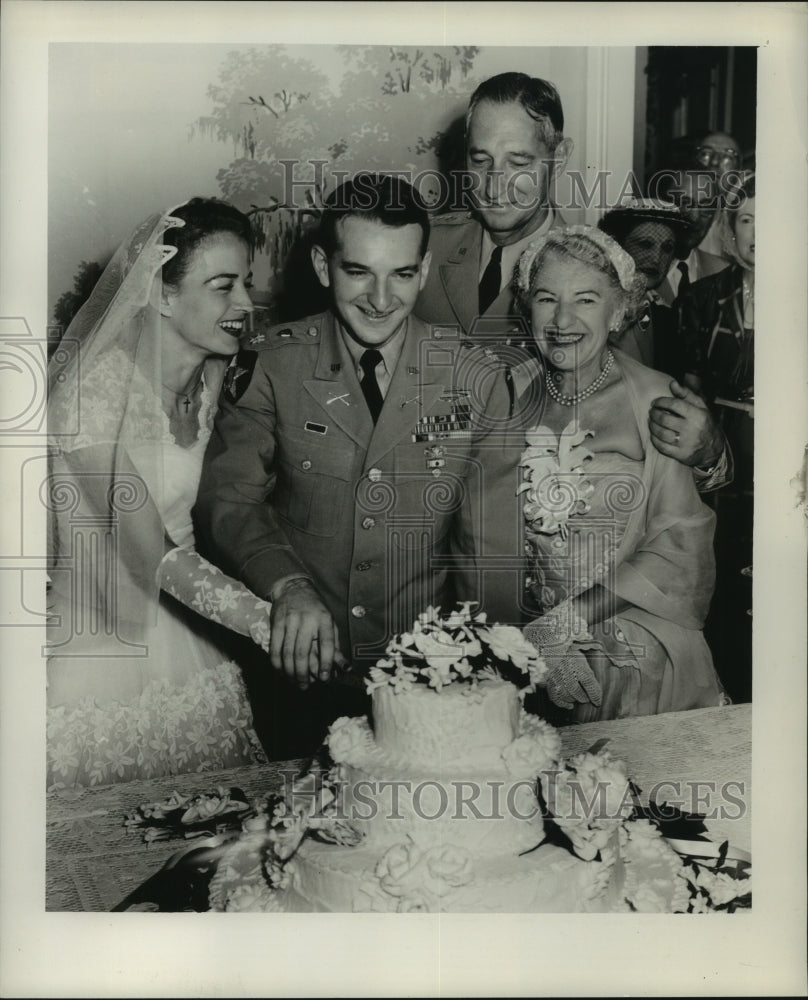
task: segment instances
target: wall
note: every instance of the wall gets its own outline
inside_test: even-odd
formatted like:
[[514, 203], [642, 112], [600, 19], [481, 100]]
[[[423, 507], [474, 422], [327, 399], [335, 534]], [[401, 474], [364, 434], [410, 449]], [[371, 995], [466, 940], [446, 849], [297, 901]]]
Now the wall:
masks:
[[[193, 194], [227, 196], [245, 210], [273, 193], [269, 176], [282, 149], [289, 156], [327, 156], [326, 137], [337, 123], [350, 142], [341, 164], [389, 169], [409, 164], [431, 167], [439, 163], [434, 147], [419, 151], [418, 137], [427, 141], [463, 113], [471, 91], [481, 79], [513, 68], [554, 81], [563, 99], [567, 133], [576, 143], [568, 168], [590, 179], [599, 167], [623, 175], [632, 162], [634, 50], [629, 48], [480, 47], [468, 76], [462, 77], [454, 47], [423, 49], [409, 93], [380, 95], [389, 50], [381, 46], [361, 58], [355, 45], [350, 66], [337, 46], [291, 46], [54, 44], [49, 48], [49, 316], [58, 297], [70, 288], [81, 261], [105, 261], [134, 225], [153, 210], [181, 202]], [[247, 156], [238, 136], [251, 121], [258, 130], [277, 123], [272, 113], [249, 102], [262, 99], [270, 103], [285, 89], [311, 92], [305, 105], [293, 106], [269, 135], [270, 147]], [[445, 87], [433, 79], [428, 85], [416, 73], [426, 60], [437, 66], [436, 54], [455, 62], [453, 76]], [[271, 262], [266, 253], [256, 261], [257, 292], [262, 295], [271, 279]], [[596, 221], [597, 210], [570, 209], [569, 221]], [[411, 47], [399, 50], [410, 62], [420, 50]], [[267, 252], [279, 232], [268, 232]]]

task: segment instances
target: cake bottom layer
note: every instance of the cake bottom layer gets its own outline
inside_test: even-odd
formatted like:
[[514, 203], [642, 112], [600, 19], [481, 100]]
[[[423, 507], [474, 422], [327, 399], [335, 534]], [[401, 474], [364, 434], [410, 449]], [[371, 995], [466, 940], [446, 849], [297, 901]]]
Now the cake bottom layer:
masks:
[[[363, 846], [346, 848], [307, 841], [288, 865], [289, 886], [261, 897], [260, 908], [289, 912], [487, 912], [502, 913], [543, 912], [548, 913], [605, 912], [612, 909], [616, 901], [616, 867], [599, 862], [583, 862], [557, 846], [546, 845], [525, 856], [506, 856], [474, 860], [472, 877], [463, 885], [448, 885], [440, 879], [425, 879], [426, 883], [408, 885], [406, 876], [389, 891], [376, 873], [385, 855], [384, 850]], [[452, 857], [450, 848], [443, 860], [450, 879]]]

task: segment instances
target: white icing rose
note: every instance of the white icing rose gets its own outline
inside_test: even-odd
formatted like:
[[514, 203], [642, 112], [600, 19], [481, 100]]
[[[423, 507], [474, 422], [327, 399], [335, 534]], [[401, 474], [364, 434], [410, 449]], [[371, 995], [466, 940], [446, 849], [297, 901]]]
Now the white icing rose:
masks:
[[440, 893], [444, 893], [448, 888], [464, 885], [471, 881], [474, 872], [472, 855], [467, 849], [450, 844], [446, 844], [431, 849], [427, 854], [425, 860], [429, 878], [434, 881], [436, 890]]
[[349, 760], [353, 750], [367, 742], [362, 718], [341, 717], [330, 726], [328, 736], [328, 745], [331, 756], [335, 762], [339, 763]]
[[423, 880], [424, 860], [423, 852], [412, 842], [397, 844], [390, 848], [379, 862], [376, 869], [376, 874], [380, 881], [381, 887], [387, 892], [395, 896], [400, 896], [410, 889], [417, 887]]
[[520, 714], [519, 731], [521, 736], [528, 736], [536, 743], [540, 745], [547, 761], [541, 768], [549, 768], [561, 759], [561, 737], [555, 728], [540, 718], [523, 710]]
[[532, 778], [538, 775], [541, 770], [547, 768], [555, 762], [555, 758], [549, 755], [545, 746], [542, 742], [538, 742], [531, 736], [525, 735], [517, 738], [502, 750], [502, 757], [510, 773], [516, 777]]

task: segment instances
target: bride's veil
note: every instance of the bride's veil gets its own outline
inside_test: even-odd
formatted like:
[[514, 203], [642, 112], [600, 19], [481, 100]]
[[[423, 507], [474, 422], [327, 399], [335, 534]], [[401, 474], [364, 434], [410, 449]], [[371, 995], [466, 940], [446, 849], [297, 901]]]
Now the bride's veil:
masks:
[[51, 626], [48, 643], [67, 656], [73, 647], [86, 653], [87, 645], [130, 655], [139, 655], [138, 637], [153, 615], [158, 594], [155, 574], [164, 550], [164, 532], [158, 511], [162, 479], [162, 442], [168, 430], [160, 402], [161, 371], [160, 324], [161, 267], [178, 251], [162, 241], [167, 229], [185, 224], [168, 211], [147, 218], [118, 249], [91, 294], [70, 325], [50, 360], [48, 376], [49, 478], [44, 500], [48, 511]]

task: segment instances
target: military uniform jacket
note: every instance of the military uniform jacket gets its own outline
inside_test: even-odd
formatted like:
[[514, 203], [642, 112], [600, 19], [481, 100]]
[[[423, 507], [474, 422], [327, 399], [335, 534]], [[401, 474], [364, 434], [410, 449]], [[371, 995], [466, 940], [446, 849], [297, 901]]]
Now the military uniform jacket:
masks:
[[374, 428], [355, 370], [331, 313], [325, 313], [259, 334], [252, 348], [238, 354], [226, 377], [218, 414], [204, 463], [195, 516], [200, 547], [260, 596], [268, 597], [275, 582], [295, 572], [310, 576], [338, 626], [344, 654], [353, 662], [378, 658], [392, 633], [409, 629], [421, 610], [443, 601], [448, 569], [441, 563], [472, 466], [469, 461], [472, 435], [485, 432], [479, 416], [493, 394], [507, 392], [499, 366], [467, 342], [432, 332], [413, 315], [379, 420]]
[[[505, 337], [530, 339], [529, 322], [514, 305], [510, 282], [505, 286], [483, 315], [478, 317], [479, 285], [479, 269], [483, 232], [483, 225], [469, 212], [456, 212], [437, 216], [431, 220], [430, 246], [432, 261], [426, 284], [416, 303], [416, 312], [427, 322], [433, 324], [459, 325], [463, 332], [474, 339], [495, 333]], [[566, 225], [564, 219], [556, 212], [554, 227]]]

